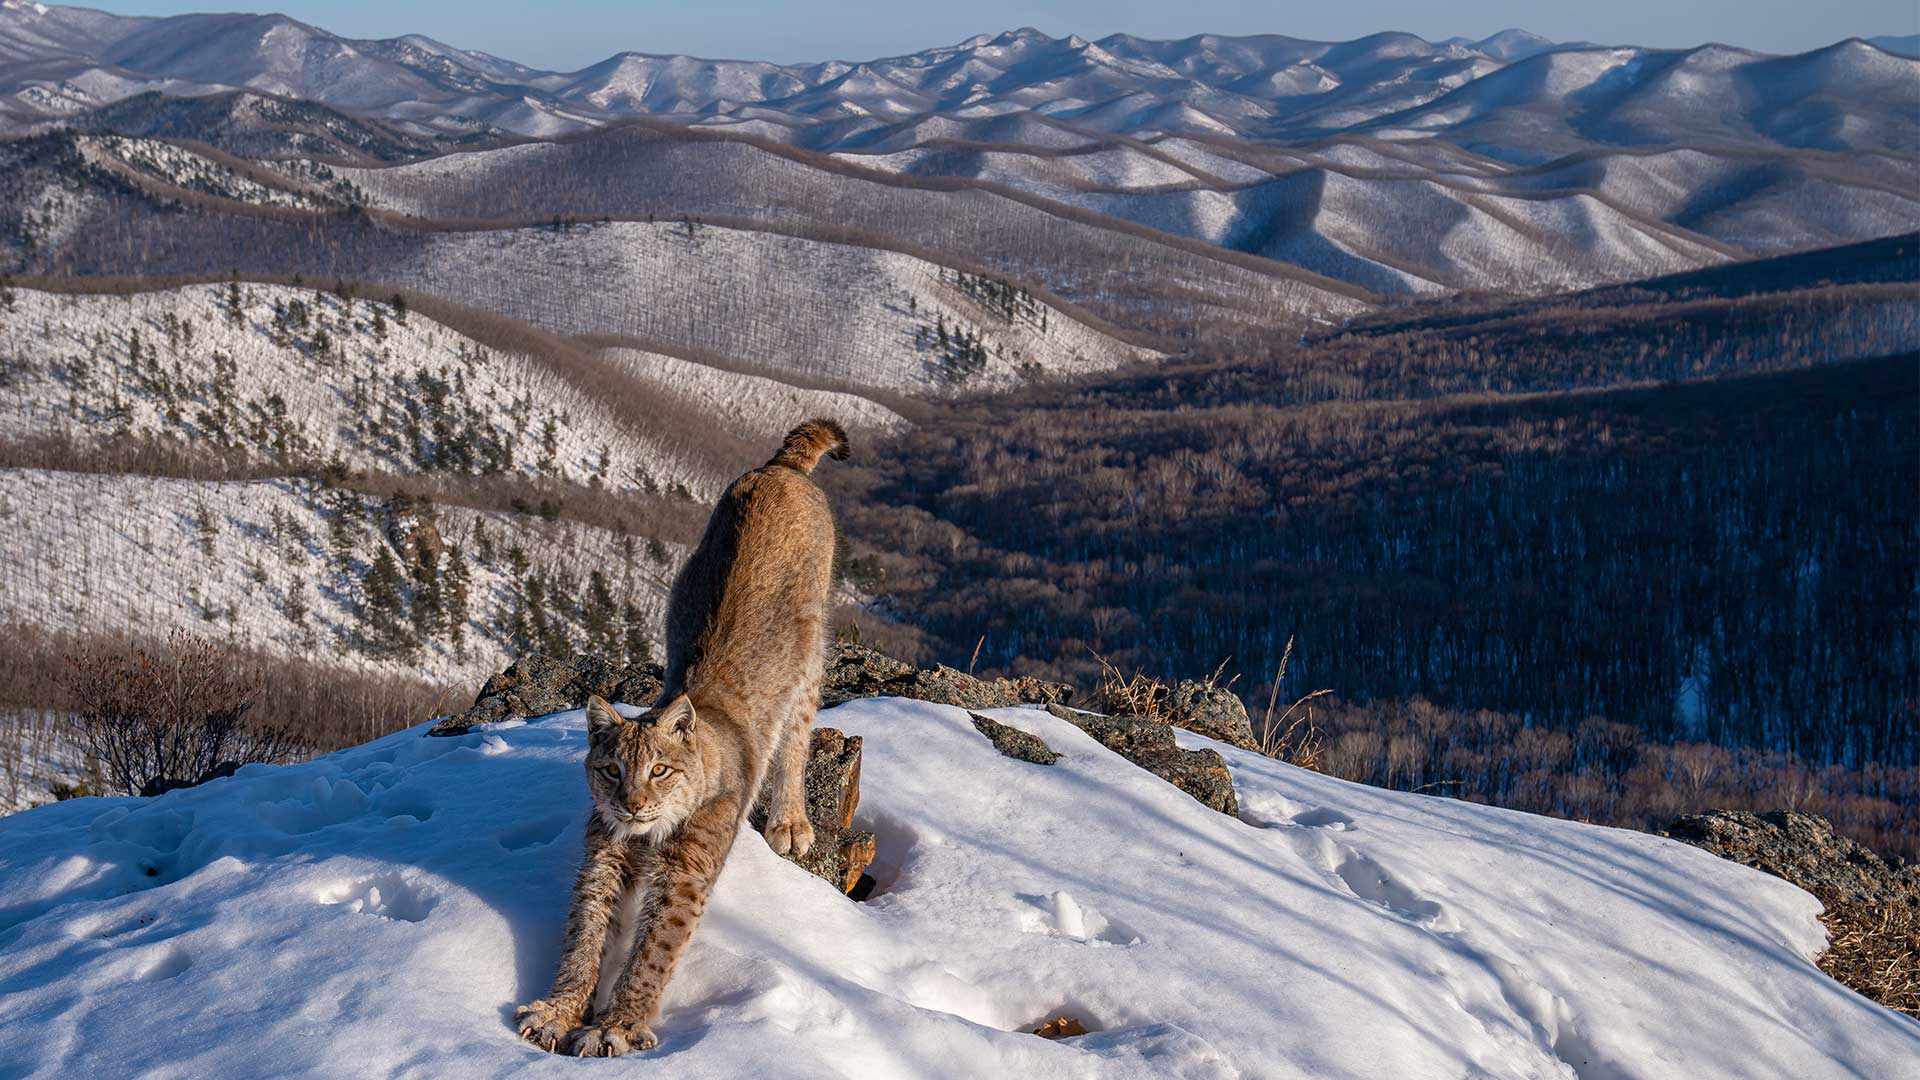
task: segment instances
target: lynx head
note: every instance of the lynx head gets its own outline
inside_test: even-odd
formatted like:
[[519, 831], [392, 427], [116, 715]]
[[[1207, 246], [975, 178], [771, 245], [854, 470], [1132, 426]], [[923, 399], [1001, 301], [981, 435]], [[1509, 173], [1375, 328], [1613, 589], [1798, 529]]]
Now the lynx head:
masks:
[[586, 710], [590, 740], [585, 764], [595, 814], [618, 838], [661, 840], [678, 828], [697, 806], [704, 786], [703, 764], [695, 747], [698, 719], [690, 700], [684, 694], [633, 719], [624, 718], [599, 696], [590, 697]]

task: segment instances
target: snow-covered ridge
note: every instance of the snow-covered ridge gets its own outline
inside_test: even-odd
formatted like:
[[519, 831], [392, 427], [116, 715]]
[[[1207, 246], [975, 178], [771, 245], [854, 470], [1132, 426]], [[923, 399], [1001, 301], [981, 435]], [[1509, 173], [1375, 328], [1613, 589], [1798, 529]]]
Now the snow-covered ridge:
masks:
[[340, 208], [348, 203], [336, 194], [314, 189], [268, 186], [222, 162], [171, 143], [150, 139], [134, 139], [111, 135], [81, 137], [77, 143], [82, 158], [92, 163], [120, 167], [138, 177], [151, 177], [188, 191], [215, 196], [253, 205], [314, 211]]
[[654, 433], [633, 428], [534, 357], [491, 349], [421, 315], [401, 313], [385, 299], [347, 298], [314, 289], [246, 283], [193, 286], [126, 295], [59, 294], [16, 288], [0, 320], [8, 392], [0, 397], [0, 437], [68, 436], [86, 443], [132, 434], [237, 447], [262, 458], [309, 465], [336, 458], [351, 468], [395, 472], [499, 473], [626, 489], [662, 489], [677, 484], [708, 494], [730, 479], [696, 465]]
[[296, 480], [217, 482], [29, 469], [0, 469], [0, 518], [9, 532], [6, 554], [0, 561], [0, 622], [73, 635], [125, 632], [161, 638], [178, 629], [272, 655], [472, 684], [504, 666], [518, 650], [506, 633], [524, 599], [526, 570], [563, 583], [570, 603], [552, 606], [580, 641], [579, 620], [566, 612], [596, 570], [605, 576], [616, 606], [631, 604], [644, 636], [655, 639], [680, 545], [652, 545], [584, 524], [442, 505], [433, 512], [437, 536], [458, 554], [466, 575], [464, 613], [447, 613], [414, 650], [390, 649], [369, 640], [368, 572], [382, 552], [404, 564], [383, 500]]
[[[957, 708], [880, 699], [829, 709], [820, 720], [866, 739], [858, 826], [879, 836], [876, 896], [857, 905], [743, 833], [665, 1002], [659, 1050], [598, 1071], [671, 1070], [675, 1076], [1240, 1078], [1515, 1077], [1574, 1078], [1899, 1076], [1920, 1053], [1920, 1027], [1829, 982], [1808, 959], [1824, 943], [1813, 898], [1778, 880], [1657, 837], [1345, 783], [1182, 734], [1225, 755], [1246, 811], [1240, 821], [1217, 814], [1042, 711], [998, 710], [995, 718], [1044, 738], [1063, 758], [1048, 768], [1000, 757]], [[284, 1073], [573, 1076], [586, 1065], [523, 1044], [510, 1027], [513, 1006], [541, 995], [557, 953], [586, 804], [578, 712], [443, 740], [409, 731], [297, 766], [262, 767], [153, 800], [79, 799], [0, 819], [0, 1031], [19, 1076]], [[1083, 1021], [1090, 1034], [1050, 1042], [1027, 1032], [1061, 1013]]]

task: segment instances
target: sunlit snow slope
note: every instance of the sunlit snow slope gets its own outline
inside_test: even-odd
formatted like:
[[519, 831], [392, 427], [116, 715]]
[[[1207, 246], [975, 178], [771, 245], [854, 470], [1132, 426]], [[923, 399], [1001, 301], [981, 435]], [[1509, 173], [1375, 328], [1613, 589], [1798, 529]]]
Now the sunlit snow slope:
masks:
[[[408, 731], [299, 766], [260, 768], [154, 800], [78, 799], [0, 819], [0, 1043], [8, 1077], [175, 1075], [619, 1075], [839, 1077], [1893, 1077], [1920, 1061], [1920, 1026], [1829, 982], [1808, 959], [1823, 945], [1813, 898], [1782, 882], [1661, 838], [1344, 783], [1223, 747], [1246, 809], [1243, 821], [1219, 815], [1041, 711], [1001, 710], [997, 718], [1044, 737], [1064, 757], [1048, 768], [999, 757], [958, 709], [884, 699], [840, 706], [821, 719], [867, 739], [859, 825], [879, 834], [878, 893], [857, 905], [743, 835], [666, 1003], [657, 1052], [592, 1065], [552, 1056], [515, 1039], [512, 1008], [541, 993], [556, 958], [585, 805], [579, 713], [442, 741]], [[1059, 1013], [1082, 1019], [1091, 1033], [1052, 1043], [1025, 1031]]]

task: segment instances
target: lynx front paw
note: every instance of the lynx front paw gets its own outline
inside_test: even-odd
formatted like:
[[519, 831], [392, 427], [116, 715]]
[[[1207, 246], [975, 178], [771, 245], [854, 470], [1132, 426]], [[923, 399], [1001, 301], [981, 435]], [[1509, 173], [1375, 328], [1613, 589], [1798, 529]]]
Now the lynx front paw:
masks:
[[640, 1024], [607, 1024], [581, 1028], [572, 1034], [567, 1052], [580, 1057], [619, 1056], [633, 1050], [646, 1051], [656, 1047], [659, 1041], [648, 1026]]
[[790, 854], [796, 857], [805, 856], [813, 844], [814, 834], [812, 826], [804, 816], [783, 816], [777, 819], [770, 819], [763, 833], [771, 849], [777, 854], [785, 855]]
[[574, 1012], [555, 1005], [545, 1000], [537, 1000], [517, 1009], [515, 1013], [520, 1037], [549, 1051], [557, 1051], [568, 1032], [578, 1023], [580, 1016]]

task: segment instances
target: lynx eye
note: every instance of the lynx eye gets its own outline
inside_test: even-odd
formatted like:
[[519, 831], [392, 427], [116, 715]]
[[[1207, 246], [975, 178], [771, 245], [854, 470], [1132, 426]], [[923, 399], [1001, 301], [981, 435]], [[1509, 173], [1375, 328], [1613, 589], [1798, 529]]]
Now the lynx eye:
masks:
[[617, 765], [609, 764], [603, 766], [599, 769], [600, 773], [609, 780], [616, 781], [620, 778], [620, 771]]
[[664, 776], [669, 770], [667, 766], [663, 764], [655, 764], [650, 771], [650, 775], [656, 779]]

